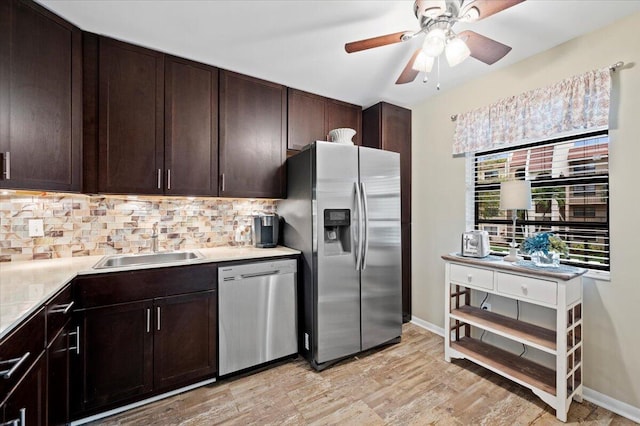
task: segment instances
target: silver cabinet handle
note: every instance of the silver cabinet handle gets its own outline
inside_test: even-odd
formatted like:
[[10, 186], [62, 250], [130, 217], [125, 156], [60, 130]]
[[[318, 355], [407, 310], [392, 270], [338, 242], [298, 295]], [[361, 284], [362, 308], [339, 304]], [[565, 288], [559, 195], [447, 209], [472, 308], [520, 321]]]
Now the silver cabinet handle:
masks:
[[21, 408], [19, 411], [19, 418], [14, 419], [3, 423], [0, 423], [0, 426], [26, 426], [26, 408]]
[[6, 180], [10, 180], [11, 179], [11, 175], [10, 170], [11, 172], [10, 159], [10, 152], [7, 151], [4, 155], [5, 166], [4, 171], [3, 173]]
[[146, 309], [147, 313], [146, 327], [146, 331], [148, 334], [151, 330], [151, 308], [148, 308]]
[[158, 307], [156, 307], [157, 313], [157, 331], [160, 331], [161, 329], [161, 309], [158, 305]]
[[0, 373], [4, 379], [9, 379], [15, 372], [26, 360], [30, 356], [30, 352], [26, 352], [22, 357], [8, 360], [0, 362], [0, 365], [4, 365], [14, 363], [12, 367], [7, 370], [0, 371]]
[[59, 305], [55, 308], [49, 311], [51, 313], [61, 313], [65, 315], [69, 313], [74, 304], [74, 300], [68, 304], [64, 305]]
[[169, 168], [167, 171], [167, 189], [170, 190], [171, 188], [171, 171]]
[[362, 257], [362, 263], [361, 270], [366, 269], [369, 242], [369, 214], [366, 189], [364, 182], [361, 182], [361, 188], [363, 204], [364, 215], [363, 219], [364, 225], [363, 254]]
[[162, 171], [161, 169], [157, 169], [157, 189], [161, 189], [162, 181]]
[[221, 175], [221, 182], [220, 187], [221, 185], [221, 191], [224, 192], [225, 190], [225, 175], [223, 172]]

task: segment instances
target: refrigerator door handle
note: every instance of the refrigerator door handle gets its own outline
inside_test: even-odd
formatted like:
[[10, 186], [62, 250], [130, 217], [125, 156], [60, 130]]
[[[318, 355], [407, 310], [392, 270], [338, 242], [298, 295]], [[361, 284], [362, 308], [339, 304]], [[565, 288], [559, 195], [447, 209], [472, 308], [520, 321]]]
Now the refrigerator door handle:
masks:
[[364, 237], [362, 243], [363, 250], [362, 251], [362, 259], [361, 270], [365, 270], [367, 262], [367, 258], [369, 241], [369, 214], [366, 189], [364, 182], [361, 182], [361, 194], [363, 209], [364, 210], [363, 219]]
[[355, 184], [355, 189], [356, 207], [357, 215], [356, 228], [353, 233], [356, 239], [356, 256], [355, 269], [360, 270], [361, 263], [362, 259], [362, 228], [363, 230], [362, 221], [363, 211], [362, 200], [359, 183], [357, 181]]

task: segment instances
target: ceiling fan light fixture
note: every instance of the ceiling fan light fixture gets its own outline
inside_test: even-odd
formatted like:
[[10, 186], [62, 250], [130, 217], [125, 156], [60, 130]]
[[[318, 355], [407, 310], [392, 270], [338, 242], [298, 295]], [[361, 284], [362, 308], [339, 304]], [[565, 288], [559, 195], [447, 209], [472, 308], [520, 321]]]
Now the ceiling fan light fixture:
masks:
[[480, 13], [477, 7], [473, 6], [472, 6], [467, 9], [462, 11], [461, 16], [459, 20], [462, 22], [473, 22], [479, 20], [480, 16]]
[[432, 19], [437, 17], [445, 13], [447, 9], [447, 5], [445, 0], [417, 0], [414, 4], [414, 12], [417, 18], [426, 17]]
[[444, 31], [440, 28], [434, 28], [426, 35], [425, 40], [423, 46], [423, 52], [428, 56], [432, 57], [436, 57], [440, 55], [443, 51], [445, 47], [446, 41], [446, 35]]
[[459, 38], [456, 37], [448, 41], [445, 50], [445, 55], [448, 63], [451, 68], [461, 63], [470, 56], [470, 50], [465, 42]]
[[427, 73], [431, 71], [434, 61], [434, 57], [428, 56], [423, 52], [425, 51], [420, 51], [413, 64], [412, 69], [419, 72], [423, 72]]

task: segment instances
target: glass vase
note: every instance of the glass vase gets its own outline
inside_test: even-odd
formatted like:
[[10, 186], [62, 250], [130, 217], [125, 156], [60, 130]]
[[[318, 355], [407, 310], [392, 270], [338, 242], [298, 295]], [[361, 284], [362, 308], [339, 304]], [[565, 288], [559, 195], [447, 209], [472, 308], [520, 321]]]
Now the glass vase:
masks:
[[531, 254], [531, 260], [535, 266], [542, 267], [550, 267], [552, 268], [559, 267], [560, 262], [560, 258], [559, 253], [549, 251], [547, 254], [542, 251], [537, 251]]

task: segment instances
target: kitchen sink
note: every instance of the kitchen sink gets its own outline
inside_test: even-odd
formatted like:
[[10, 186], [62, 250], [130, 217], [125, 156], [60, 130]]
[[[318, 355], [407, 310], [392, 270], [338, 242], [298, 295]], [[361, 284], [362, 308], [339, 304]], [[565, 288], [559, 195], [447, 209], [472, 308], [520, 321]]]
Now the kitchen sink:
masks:
[[93, 268], [98, 269], [113, 268], [129, 266], [150, 265], [184, 261], [203, 258], [201, 254], [195, 251], [183, 251], [181, 252], [163, 252], [147, 254], [116, 255], [106, 256], [97, 263]]

